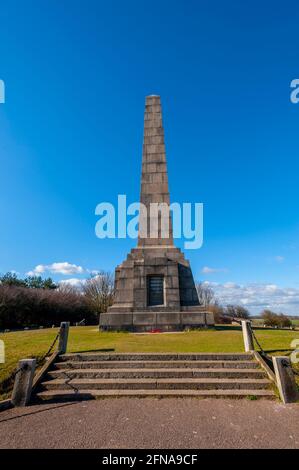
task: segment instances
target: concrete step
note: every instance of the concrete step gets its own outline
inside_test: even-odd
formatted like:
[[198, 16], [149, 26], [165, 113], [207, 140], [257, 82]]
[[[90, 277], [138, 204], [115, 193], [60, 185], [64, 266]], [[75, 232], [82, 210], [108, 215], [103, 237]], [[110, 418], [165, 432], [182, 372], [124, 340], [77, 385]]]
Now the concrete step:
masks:
[[41, 384], [42, 389], [51, 390], [58, 390], [75, 387], [80, 390], [123, 389], [185, 389], [185, 390], [192, 389], [202, 390], [219, 389], [225, 390], [232, 389], [264, 389], [270, 387], [270, 381], [266, 379], [236, 378], [238, 379], [212, 378], [186, 378], [182, 379], [176, 378], [168, 378], [152, 379], [148, 378], [138, 379], [121, 379], [117, 378], [111, 379], [91, 379], [86, 378], [82, 379], [54, 379]]
[[81, 353], [76, 353], [72, 354], [65, 354], [60, 357], [60, 361], [72, 362], [77, 361], [81, 362], [86, 361], [136, 361], [140, 360], [145, 361], [204, 361], [204, 360], [211, 361], [249, 361], [253, 359], [253, 355], [250, 353], [185, 353], [180, 354], [170, 353]]
[[184, 354], [162, 353], [77, 353], [63, 355], [48, 374], [46, 379], [40, 386], [36, 396], [40, 399], [58, 401], [73, 399], [80, 399], [127, 396], [138, 397], [154, 396], [153, 397], [183, 396], [212, 397], [245, 397], [250, 395], [271, 398], [275, 396], [272, 388], [272, 384], [259, 364], [251, 353], [188, 353]]
[[168, 378], [250, 378], [261, 379], [265, 377], [264, 371], [257, 369], [238, 369], [222, 368], [218, 369], [214, 368], [203, 369], [179, 368], [178, 369], [172, 368], [169, 369], [165, 368], [156, 369], [144, 368], [139, 369], [135, 368], [103, 369], [84, 369], [61, 369], [54, 371], [48, 372], [48, 378], [57, 379], [65, 379], [65, 374], [73, 379], [89, 378], [87, 379], [106, 378]]
[[139, 369], [144, 368], [149, 369], [156, 368], [166, 369], [176, 368], [195, 368], [204, 369], [211, 368], [248, 369], [259, 368], [259, 364], [253, 360], [231, 360], [227, 361], [211, 360], [198, 360], [194, 361], [180, 360], [179, 359], [174, 361], [164, 360], [166, 361], [153, 361], [131, 360], [117, 360], [91, 361], [87, 360], [79, 361], [68, 361], [58, 362], [54, 365], [56, 369], [110, 369], [115, 368], [130, 369]]
[[113, 398], [126, 397], [139, 398], [152, 397], [159, 398], [178, 397], [217, 398], [237, 398], [252, 397], [274, 399], [276, 394], [270, 389], [228, 389], [192, 390], [154, 389], [150, 390], [146, 389], [132, 390], [133, 389], [111, 390], [101, 390], [87, 389], [80, 393], [76, 393], [67, 389], [60, 390], [49, 390], [41, 392], [37, 394], [37, 399], [42, 400], [48, 400], [56, 402], [62, 401], [79, 400], [102, 398]]

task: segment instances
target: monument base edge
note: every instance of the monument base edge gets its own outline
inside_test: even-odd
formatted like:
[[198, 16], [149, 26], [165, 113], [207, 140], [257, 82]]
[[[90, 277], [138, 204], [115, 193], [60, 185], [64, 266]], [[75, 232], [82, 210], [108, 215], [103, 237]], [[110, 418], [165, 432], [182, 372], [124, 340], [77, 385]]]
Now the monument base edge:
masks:
[[119, 313], [115, 312], [111, 313], [103, 313], [100, 315], [99, 328], [104, 331], [128, 331], [137, 332], [157, 330], [162, 331], [180, 331], [192, 328], [214, 327], [214, 317], [212, 313], [208, 312], [189, 312], [185, 311], [181, 312], [148, 312], [143, 312]]

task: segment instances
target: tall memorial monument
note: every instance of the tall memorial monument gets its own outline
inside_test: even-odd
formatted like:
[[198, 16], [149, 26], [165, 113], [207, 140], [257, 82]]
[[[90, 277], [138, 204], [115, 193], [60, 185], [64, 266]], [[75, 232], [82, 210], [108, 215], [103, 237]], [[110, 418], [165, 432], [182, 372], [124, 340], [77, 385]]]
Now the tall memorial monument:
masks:
[[[144, 120], [144, 132], [142, 166], [140, 202], [144, 205], [147, 213], [140, 213], [138, 242], [137, 247], [132, 249], [125, 261], [115, 269], [115, 297], [113, 305], [104, 313], [100, 317], [100, 328], [109, 330], [149, 331], [153, 329], [159, 329], [163, 331], [171, 331], [180, 330], [190, 327], [200, 327], [214, 324], [213, 314], [206, 312], [205, 308], [200, 306], [190, 265], [179, 248], [175, 247], [173, 239], [171, 217], [168, 212], [167, 225], [169, 229], [166, 236], [162, 228], [161, 213], [153, 216], [150, 209], [151, 203], [166, 203], [169, 208], [170, 202], [167, 169], [160, 97], [155, 95], [146, 96]], [[154, 236], [150, 231], [150, 227], [155, 227]]]

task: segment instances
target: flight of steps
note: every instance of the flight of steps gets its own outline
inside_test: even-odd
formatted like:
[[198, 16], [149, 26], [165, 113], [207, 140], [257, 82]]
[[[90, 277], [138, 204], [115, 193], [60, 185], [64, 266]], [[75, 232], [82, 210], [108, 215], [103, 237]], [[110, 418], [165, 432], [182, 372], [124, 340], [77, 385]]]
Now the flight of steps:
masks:
[[67, 354], [59, 357], [52, 370], [50, 370], [38, 390], [36, 395], [37, 399], [58, 401], [62, 400], [128, 396], [139, 397], [153, 396], [158, 397], [190, 396], [203, 397], [274, 397], [275, 395], [270, 381], [252, 354], [196, 353], [189, 354], [149, 353], [133, 353], [125, 354], [111, 353], [85, 353], [83, 354]]

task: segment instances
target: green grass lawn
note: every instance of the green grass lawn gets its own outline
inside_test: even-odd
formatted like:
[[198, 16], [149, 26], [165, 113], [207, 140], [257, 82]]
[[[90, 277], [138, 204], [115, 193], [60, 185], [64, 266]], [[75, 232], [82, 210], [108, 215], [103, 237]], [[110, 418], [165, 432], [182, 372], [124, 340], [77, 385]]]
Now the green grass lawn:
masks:
[[[243, 352], [243, 346], [242, 332], [236, 327], [216, 327], [216, 329], [166, 334], [147, 334], [116, 333], [112, 332], [108, 333], [100, 332], [96, 326], [72, 327], [69, 335], [68, 352], [82, 352], [108, 350], [116, 352]], [[0, 397], [6, 397], [11, 389], [12, 383], [10, 377], [20, 359], [34, 357], [42, 357], [47, 351], [59, 329], [47, 329], [41, 330], [0, 333], [0, 339], [5, 342], [6, 360], [5, 364], [0, 364]], [[277, 330], [261, 330], [256, 330], [256, 334], [264, 349], [278, 351], [290, 348], [290, 344], [293, 339], [299, 339], [299, 331]]]

